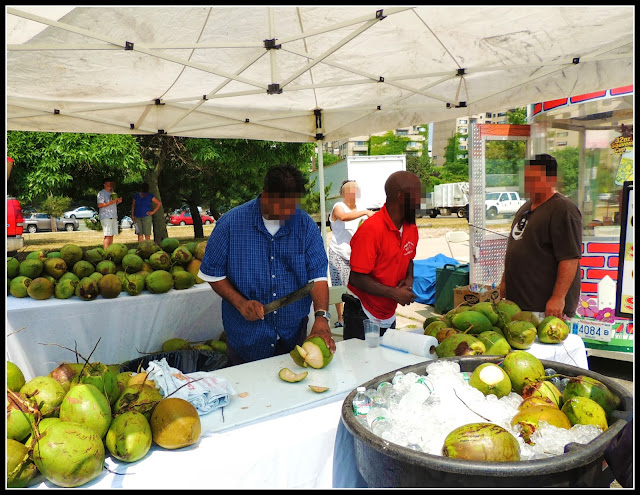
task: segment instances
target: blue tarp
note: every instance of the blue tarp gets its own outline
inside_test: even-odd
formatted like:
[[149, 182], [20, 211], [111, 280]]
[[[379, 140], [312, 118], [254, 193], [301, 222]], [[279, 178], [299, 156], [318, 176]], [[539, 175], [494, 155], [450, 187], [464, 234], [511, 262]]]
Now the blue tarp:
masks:
[[413, 260], [414, 281], [413, 286], [413, 292], [417, 295], [415, 302], [432, 305], [435, 303], [436, 272], [436, 268], [442, 267], [447, 264], [460, 265], [460, 261], [442, 254], [438, 254], [434, 256], [423, 260]]

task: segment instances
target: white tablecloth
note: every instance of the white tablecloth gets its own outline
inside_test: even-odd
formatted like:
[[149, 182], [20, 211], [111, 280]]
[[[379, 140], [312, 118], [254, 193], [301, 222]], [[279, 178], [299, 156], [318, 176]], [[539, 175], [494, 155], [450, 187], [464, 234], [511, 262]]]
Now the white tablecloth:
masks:
[[101, 336], [100, 342], [90, 360], [110, 364], [120, 363], [141, 357], [140, 352], [155, 352], [161, 350], [162, 343], [170, 338], [179, 337], [194, 341], [218, 338], [223, 329], [221, 315], [221, 299], [206, 282], [183, 290], [171, 290], [163, 295], [145, 292], [135, 297], [122, 292], [117, 298], [107, 299], [100, 297], [92, 301], [84, 301], [76, 297], [64, 300], [57, 299], [37, 300], [26, 298], [7, 297], [6, 358], [20, 367], [27, 381], [37, 376], [47, 374], [62, 362], [76, 362], [74, 353], [57, 346], [44, 345], [40, 343], [55, 343], [71, 349], [76, 349], [87, 358]]
[[[383, 348], [368, 348], [364, 341], [353, 339], [337, 343], [337, 351], [330, 366], [319, 370], [308, 368], [309, 374], [302, 382], [288, 383], [278, 379], [278, 371], [283, 367], [301, 371], [288, 354], [218, 370], [213, 373], [229, 380], [238, 394], [247, 392], [246, 397], [232, 396], [229, 405], [224, 408], [224, 422], [220, 411], [201, 416], [203, 435], [196, 445], [169, 452], [154, 445], [146, 457], [135, 463], [118, 462], [107, 456], [106, 463], [110, 471], [106, 471], [82, 488], [170, 489], [220, 489], [225, 488], [248, 489], [331, 488], [334, 448], [343, 400], [355, 387], [381, 374], [425, 361], [423, 357]], [[310, 391], [308, 384], [328, 385], [329, 390], [321, 394]], [[56, 488], [39, 475], [35, 488]]]

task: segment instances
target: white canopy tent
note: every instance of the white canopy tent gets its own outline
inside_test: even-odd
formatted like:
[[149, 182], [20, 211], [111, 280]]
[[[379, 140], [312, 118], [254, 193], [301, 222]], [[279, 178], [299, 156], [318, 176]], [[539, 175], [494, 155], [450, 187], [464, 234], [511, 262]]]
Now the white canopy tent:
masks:
[[[322, 140], [335, 140], [423, 123], [436, 122], [499, 108], [513, 108], [540, 101], [633, 84], [633, 6], [566, 6], [562, 7], [474, 6], [376, 7], [372, 6], [182, 7], [161, 5], [148, 7], [71, 7], [19, 6], [6, 8], [6, 92], [7, 130], [149, 134], [164, 133], [177, 136], [257, 139], [319, 143], [319, 188], [323, 192]], [[326, 217], [322, 200], [321, 219]]]

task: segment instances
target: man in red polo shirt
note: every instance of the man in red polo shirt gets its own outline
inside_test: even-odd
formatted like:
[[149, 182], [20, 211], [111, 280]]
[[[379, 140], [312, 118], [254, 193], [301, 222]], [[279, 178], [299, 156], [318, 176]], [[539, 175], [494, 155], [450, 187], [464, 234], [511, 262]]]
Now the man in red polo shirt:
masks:
[[355, 338], [364, 339], [363, 320], [368, 319], [379, 321], [382, 336], [388, 328], [395, 328], [395, 312], [398, 304], [405, 305], [411, 303], [416, 297], [412, 290], [413, 280], [413, 260], [415, 256], [419, 236], [415, 220], [415, 211], [420, 208], [421, 184], [417, 175], [406, 171], [399, 171], [390, 175], [385, 184], [386, 202], [382, 209], [368, 219], [358, 228], [351, 241], [351, 271], [347, 291], [343, 296], [344, 305], [344, 322], [343, 339]]

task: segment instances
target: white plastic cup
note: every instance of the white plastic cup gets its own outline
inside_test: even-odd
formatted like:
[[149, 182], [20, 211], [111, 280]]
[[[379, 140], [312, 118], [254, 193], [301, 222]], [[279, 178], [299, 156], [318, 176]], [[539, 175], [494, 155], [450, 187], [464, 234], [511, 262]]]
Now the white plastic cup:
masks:
[[379, 346], [380, 334], [380, 326], [378, 322], [373, 320], [367, 319], [363, 321], [364, 327], [364, 332], [365, 340], [369, 348], [374, 348]]

